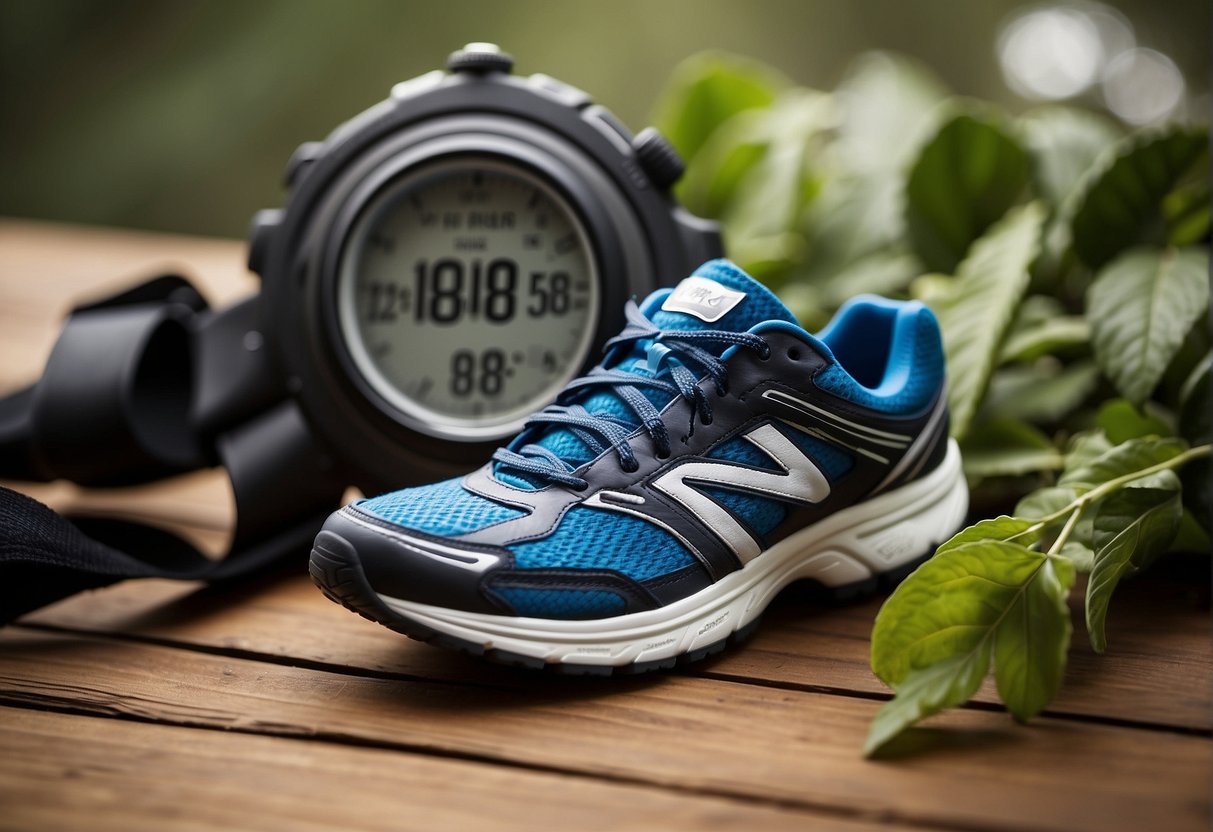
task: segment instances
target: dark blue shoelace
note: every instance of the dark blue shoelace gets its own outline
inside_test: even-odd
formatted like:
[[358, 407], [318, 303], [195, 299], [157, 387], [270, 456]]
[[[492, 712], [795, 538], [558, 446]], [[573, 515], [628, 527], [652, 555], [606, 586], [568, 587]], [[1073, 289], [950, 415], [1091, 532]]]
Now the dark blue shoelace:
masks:
[[[636, 426], [612, 416], [589, 413], [581, 404], [559, 404], [575, 392], [594, 387], [607, 387], [634, 412], [640, 424], [653, 440], [655, 456], [666, 459], [671, 453], [670, 437], [659, 410], [639, 388], [645, 387], [683, 398], [693, 405], [689, 432], [693, 431], [696, 415], [705, 426], [713, 421], [710, 401], [698, 382], [702, 375], [710, 377], [719, 396], [727, 395], [727, 370], [721, 358], [699, 345], [734, 345], [754, 349], [765, 359], [771, 352], [765, 340], [751, 333], [711, 330], [662, 330], [645, 317], [633, 301], [629, 301], [625, 310], [627, 324], [622, 333], [607, 342], [604, 351], [644, 346], [653, 377], [599, 366], [568, 384], [555, 404], [532, 416], [526, 423], [526, 429], [555, 425], [568, 429], [584, 443], [595, 457], [610, 448], [617, 453], [624, 471], [635, 471], [639, 466], [627, 439]], [[540, 445], [528, 444], [517, 451], [500, 447], [491, 458], [501, 467], [549, 483], [560, 483], [582, 491], [588, 482], [572, 473], [577, 467]]]

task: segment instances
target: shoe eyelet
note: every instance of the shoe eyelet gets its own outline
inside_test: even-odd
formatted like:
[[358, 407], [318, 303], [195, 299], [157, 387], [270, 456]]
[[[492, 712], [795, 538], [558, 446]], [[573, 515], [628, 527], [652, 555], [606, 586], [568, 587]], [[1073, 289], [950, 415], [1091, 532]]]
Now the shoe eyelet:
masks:
[[772, 350], [768, 345], [764, 345], [764, 348], [762, 352], [760, 352], [758, 356], [760, 361], [768, 361], [772, 356]]
[[671, 458], [671, 451], [667, 450], [663, 452], [659, 451], [654, 454], [655, 458], [659, 460], [665, 460]]
[[639, 462], [633, 461], [629, 463], [625, 463], [621, 464], [621, 470], [626, 473], [633, 473], [640, 469]]
[[801, 357], [801, 351], [796, 347], [792, 347], [787, 350], [787, 357], [792, 361], [799, 361]]
[[705, 426], [709, 426], [713, 424], [714, 419], [711, 417], [705, 419], [701, 419], [701, 424]]

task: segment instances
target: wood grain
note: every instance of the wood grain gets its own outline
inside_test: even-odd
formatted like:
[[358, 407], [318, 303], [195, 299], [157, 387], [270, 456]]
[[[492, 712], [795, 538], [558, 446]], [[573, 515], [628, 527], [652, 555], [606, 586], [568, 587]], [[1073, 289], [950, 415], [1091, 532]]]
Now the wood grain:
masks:
[[336, 829], [385, 830], [469, 830], [485, 828], [526, 831], [543, 828], [589, 830], [665, 829], [674, 831], [713, 828], [768, 830], [807, 828], [845, 832], [870, 832], [891, 826], [786, 807], [775, 808], [727, 799], [540, 771], [319, 742], [301, 742], [266, 736], [237, 735], [0, 707], [0, 797], [0, 830], [131, 832], [135, 830], [253, 830], [307, 832]]
[[637, 681], [552, 679], [540, 690], [370, 678], [201, 654], [184, 661], [180, 650], [147, 645], [11, 631], [0, 635], [0, 703], [68, 710], [185, 725], [359, 743], [557, 770], [813, 810], [863, 811], [923, 825], [1000, 829], [1104, 830], [1114, 828], [1203, 829], [1208, 817], [1209, 743], [1201, 738], [1048, 719], [1018, 728], [1003, 714], [969, 710], [944, 714], [895, 742], [893, 756], [916, 752], [912, 762], [862, 760], [857, 753], [877, 704], [868, 700], [672, 676]]
[[[248, 652], [406, 676], [463, 681], [491, 680], [496, 684], [525, 684], [528, 675], [485, 665], [482, 661], [453, 657], [364, 621], [323, 598], [304, 576], [295, 576], [230, 593], [208, 592], [163, 581], [125, 584], [72, 599], [25, 618], [27, 622], [86, 632], [112, 632], [216, 648], [237, 648]], [[1143, 723], [1207, 732], [1213, 727], [1213, 646], [1208, 637], [1209, 618], [1206, 595], [1191, 590], [1193, 577], [1159, 577], [1127, 582], [1119, 589], [1115, 613], [1109, 620], [1109, 652], [1102, 657], [1092, 653], [1078, 614], [1065, 685], [1046, 713]], [[792, 587], [771, 606], [755, 638], [710, 663], [690, 667], [688, 673], [720, 679], [882, 696], [889, 692], [869, 670], [868, 655], [870, 631], [881, 597], [847, 606], [825, 605]], [[975, 701], [992, 704], [999, 702], [991, 683], [985, 686]]]

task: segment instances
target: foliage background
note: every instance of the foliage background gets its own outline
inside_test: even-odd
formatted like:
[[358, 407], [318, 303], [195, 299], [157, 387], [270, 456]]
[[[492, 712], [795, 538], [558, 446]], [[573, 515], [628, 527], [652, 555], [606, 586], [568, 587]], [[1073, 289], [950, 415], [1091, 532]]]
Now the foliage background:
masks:
[[[408, 0], [221, 0], [178, 2], [155, 0], [6, 0], [0, 9], [0, 214], [241, 237], [254, 210], [279, 202], [281, 168], [298, 142], [324, 136], [336, 124], [383, 98], [392, 84], [441, 65], [447, 52], [470, 40], [496, 40], [517, 57], [519, 72], [542, 71], [589, 90], [635, 129], [644, 125], [667, 78], [680, 60], [706, 47], [761, 58], [802, 85], [833, 90], [856, 53], [874, 48], [898, 51], [921, 59], [956, 93], [1023, 108], [1001, 80], [993, 54], [999, 25], [1021, 3], [1016, 0], [759, 0], [742, 4], [731, 0], [510, 0]], [[1208, 104], [1210, 6], [1205, 0], [1129, 0], [1113, 3], [1135, 24], [1139, 41], [1175, 59], [1205, 110]]]

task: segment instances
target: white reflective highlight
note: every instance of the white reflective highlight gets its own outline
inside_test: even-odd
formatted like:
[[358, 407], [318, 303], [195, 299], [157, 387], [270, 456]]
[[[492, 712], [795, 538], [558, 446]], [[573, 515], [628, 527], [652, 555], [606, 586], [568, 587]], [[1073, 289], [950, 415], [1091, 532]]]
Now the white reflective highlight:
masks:
[[1183, 99], [1185, 82], [1178, 68], [1170, 58], [1154, 49], [1136, 48], [1117, 55], [1108, 65], [1104, 73], [1102, 85], [1103, 99], [1110, 110], [1126, 122], [1142, 125], [1163, 120], [1172, 115]]

